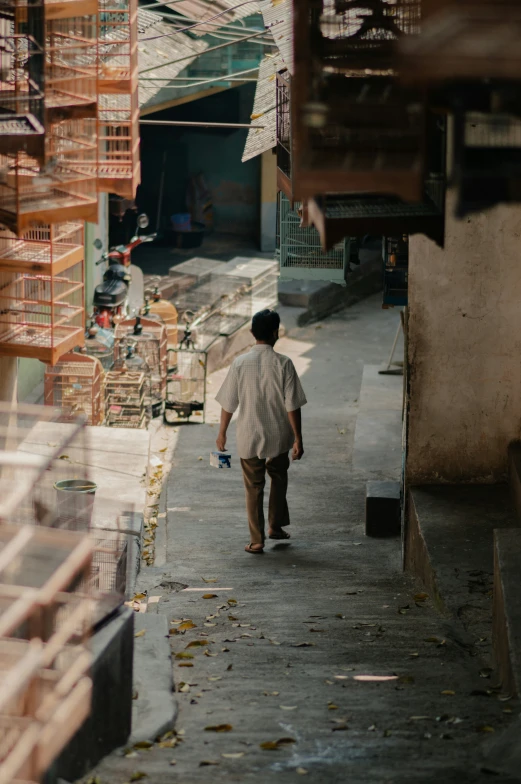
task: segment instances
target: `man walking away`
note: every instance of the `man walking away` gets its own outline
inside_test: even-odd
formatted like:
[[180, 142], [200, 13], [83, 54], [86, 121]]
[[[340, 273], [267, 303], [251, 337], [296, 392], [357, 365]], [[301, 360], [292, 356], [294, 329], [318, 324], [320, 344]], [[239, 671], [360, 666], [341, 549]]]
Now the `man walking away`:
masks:
[[300, 460], [304, 453], [301, 426], [301, 408], [307, 401], [293, 363], [289, 358], [274, 351], [274, 346], [279, 336], [280, 317], [275, 311], [265, 310], [254, 315], [251, 330], [257, 344], [247, 353], [235, 359], [221, 388], [215, 398], [222, 407], [220, 430], [216, 443], [218, 450], [225, 452], [228, 426], [238, 406], [237, 445], [243, 472], [250, 537], [250, 543], [244, 548], [248, 553], [259, 554], [263, 552], [265, 539], [263, 501], [266, 470], [271, 480], [268, 520], [269, 524], [268, 535], [270, 539], [289, 539], [290, 535], [282, 529], [290, 524], [286, 495], [288, 482], [289, 453], [292, 449], [292, 460]]

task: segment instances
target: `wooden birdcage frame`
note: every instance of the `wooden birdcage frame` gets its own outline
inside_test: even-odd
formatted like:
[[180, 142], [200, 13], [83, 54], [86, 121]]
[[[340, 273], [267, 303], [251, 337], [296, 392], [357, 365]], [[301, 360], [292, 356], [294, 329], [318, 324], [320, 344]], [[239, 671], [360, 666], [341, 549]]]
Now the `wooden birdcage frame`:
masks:
[[82, 413], [86, 415], [89, 425], [94, 426], [102, 424], [104, 416], [104, 400], [103, 383], [104, 373], [100, 362], [96, 358], [75, 352], [62, 356], [56, 365], [47, 365], [44, 378], [44, 399], [45, 405], [55, 406], [73, 414]]
[[483, 80], [492, 81], [491, 89], [495, 87], [493, 80], [506, 81], [512, 86], [521, 81], [521, 51], [519, 45], [521, 34], [521, 9], [517, 0], [428, 0], [424, 0], [422, 27], [420, 36], [401, 40], [399, 47], [399, 66], [402, 79], [407, 82], [425, 85], [474, 82]]
[[97, 26], [96, 15], [46, 20], [45, 68], [45, 105], [47, 122], [69, 118], [97, 118], [97, 79], [98, 73]]
[[0, 272], [0, 355], [19, 356], [38, 359], [48, 364], [55, 364], [61, 356], [84, 343], [85, 318], [84, 303], [84, 264], [83, 259], [58, 275]]
[[99, 187], [101, 191], [114, 193], [123, 197], [133, 199], [140, 180], [139, 137], [137, 0], [99, 0], [98, 31], [99, 77], [98, 82]]
[[135, 351], [137, 355], [146, 362], [150, 372], [150, 393], [153, 400], [159, 401], [165, 399], [167, 379], [167, 360], [168, 340], [166, 327], [163, 323], [144, 317], [139, 317], [139, 323], [143, 331], [143, 337], [133, 335], [138, 322], [137, 318], [123, 320], [115, 327], [115, 361], [122, 360], [123, 349], [128, 339], [136, 339]]
[[0, 229], [0, 270], [4, 271], [42, 273], [50, 275], [58, 275], [77, 263], [81, 262], [84, 256], [84, 224], [72, 222], [37, 226], [25, 230], [19, 237], [6, 229]]
[[292, 152], [292, 184], [294, 197], [302, 201], [321, 193], [388, 193], [410, 201], [421, 201], [425, 174], [425, 155], [424, 144], [426, 117], [425, 103], [417, 91], [404, 88], [397, 84], [392, 69], [394, 48], [397, 36], [416, 34], [419, 29], [419, 0], [400, 0], [392, 4], [384, 0], [375, 0], [368, 14], [361, 13], [368, 5], [354, 0], [338, 0], [334, 10], [323, 0], [295, 0], [293, 17], [294, 67], [291, 88]]
[[96, 120], [67, 120], [52, 125], [46, 135], [45, 162], [21, 153], [0, 156], [0, 168], [3, 172], [3, 178], [0, 184], [0, 222], [18, 235], [37, 224], [53, 224], [59, 222], [81, 220], [96, 222], [98, 209], [97, 178]]
[[86, 646], [94, 609], [89, 589], [94, 543], [89, 537], [75, 533], [31, 526], [20, 526], [1, 524], [0, 529], [0, 732], [0, 779], [4, 782], [19, 780], [37, 782], [86, 718], [90, 709], [92, 683], [88, 675], [91, 664], [91, 655]]
[[112, 427], [120, 427], [140, 429], [146, 427], [148, 420], [146, 404], [147, 379], [144, 372], [129, 370], [123, 363], [119, 368], [107, 372], [105, 378], [105, 425]]

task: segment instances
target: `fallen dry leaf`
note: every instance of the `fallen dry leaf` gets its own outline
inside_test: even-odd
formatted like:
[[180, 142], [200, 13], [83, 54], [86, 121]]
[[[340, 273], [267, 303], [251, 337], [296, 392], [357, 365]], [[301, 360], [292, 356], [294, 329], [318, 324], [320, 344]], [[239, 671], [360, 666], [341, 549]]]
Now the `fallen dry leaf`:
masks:
[[174, 759], [169, 762], [169, 765], [174, 766], [177, 764], [177, 760]]
[[260, 748], [264, 749], [265, 750], [279, 750], [280, 747], [276, 741], [267, 741], [260, 744]]
[[[296, 773], [300, 775], [304, 775], [308, 774], [308, 770], [302, 767], [297, 767], [296, 769]], [[341, 432], [343, 432], [342, 430]]]
[[216, 657], [219, 655], [216, 653], [212, 653], [208, 650], [207, 649], [204, 653], [205, 656], [208, 657]]
[[190, 653], [184, 651], [176, 654], [175, 658], [179, 660], [180, 659], [193, 659], [194, 655]]
[[216, 682], [222, 680], [222, 677], [220, 676], [209, 676], [208, 679], [208, 681], [212, 682]]
[[495, 728], [489, 725], [482, 725], [477, 728], [478, 733], [479, 732], [486, 733], [491, 733], [495, 732]]
[[217, 578], [206, 578], [202, 577], [201, 579], [206, 583], [215, 583], [218, 581]]
[[227, 670], [227, 671], [231, 671], [233, 667], [233, 666], [232, 664], [228, 665]]
[[300, 648], [305, 647], [310, 647], [314, 646], [314, 643], [308, 642], [301, 642], [303, 643], [294, 644], [290, 647]]
[[133, 773], [132, 773], [130, 777], [130, 782], [133, 782], [138, 781], [147, 777], [146, 773], [141, 771], [137, 771]]
[[328, 710], [337, 710], [339, 706], [333, 703], [329, 703], [328, 706]]
[[298, 707], [296, 706], [292, 706], [280, 705], [279, 708], [286, 711], [291, 711], [296, 709]]
[[421, 592], [414, 595], [414, 601], [419, 603], [424, 602], [429, 598], [428, 594], [424, 592]]
[[456, 692], [448, 689], [446, 690], [441, 691], [441, 694], [447, 696], [454, 696]]
[[205, 727], [205, 731], [211, 731], [220, 733], [221, 732], [228, 732], [233, 730], [233, 726], [230, 724], [221, 724], [219, 725], [210, 725]]
[[182, 693], [189, 693], [190, 691], [190, 685], [187, 683], [183, 683], [179, 685], [178, 691]]
[[178, 631], [182, 632], [183, 631], [191, 630], [192, 629], [197, 628], [196, 624], [193, 623], [193, 621], [189, 620], [182, 623], [178, 626]]
[[186, 646], [187, 650], [189, 648], [193, 648], [207, 646], [209, 641], [205, 640], [193, 640]]
[[135, 639], [136, 638], [145, 636], [146, 630], [144, 630], [144, 629], [134, 634]]
[[193, 663], [189, 662], [182, 662], [177, 666], [182, 667], [192, 667], [194, 666]]
[[134, 744], [134, 748], [137, 749], [147, 749], [151, 748], [154, 744], [150, 741], [145, 740], [143, 741], [139, 741]]
[[205, 599], [209, 599], [216, 598], [218, 594], [208, 593], [207, 594], [203, 594], [202, 598]]
[[236, 606], [237, 604], [237, 600], [233, 598], [231, 598], [227, 600], [227, 604], [230, 606]]
[[237, 752], [233, 753], [223, 753], [220, 755], [224, 758], [229, 759], [238, 759], [244, 756], [244, 752]]

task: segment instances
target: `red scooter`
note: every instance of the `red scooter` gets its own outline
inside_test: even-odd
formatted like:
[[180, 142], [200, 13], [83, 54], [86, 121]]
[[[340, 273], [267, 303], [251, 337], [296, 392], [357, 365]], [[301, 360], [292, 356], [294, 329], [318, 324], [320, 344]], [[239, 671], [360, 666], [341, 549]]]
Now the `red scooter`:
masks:
[[136, 233], [127, 245], [116, 246], [104, 253], [96, 265], [108, 262], [108, 267], [103, 276], [103, 282], [95, 288], [93, 299], [93, 320], [99, 327], [110, 328], [123, 318], [139, 315], [144, 299], [143, 273], [139, 268], [131, 264], [131, 254], [133, 249], [141, 244], [152, 241], [157, 237], [157, 233], [146, 235], [138, 235], [139, 228], [148, 228], [149, 220], [146, 214], [138, 215]]

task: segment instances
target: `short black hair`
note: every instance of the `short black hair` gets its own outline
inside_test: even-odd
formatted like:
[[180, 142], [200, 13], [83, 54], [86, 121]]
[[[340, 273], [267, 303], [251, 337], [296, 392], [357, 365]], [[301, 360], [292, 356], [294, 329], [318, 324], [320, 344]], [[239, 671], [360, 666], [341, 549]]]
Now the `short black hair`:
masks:
[[280, 323], [280, 316], [274, 311], [268, 309], [255, 313], [252, 319], [252, 333], [257, 340], [262, 340], [266, 341], [271, 339], [274, 333], [279, 329]]

